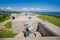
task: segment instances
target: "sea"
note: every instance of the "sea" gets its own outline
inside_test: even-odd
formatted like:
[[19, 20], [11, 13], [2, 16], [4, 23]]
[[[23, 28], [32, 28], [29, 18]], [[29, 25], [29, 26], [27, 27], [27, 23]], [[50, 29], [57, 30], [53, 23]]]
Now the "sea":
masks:
[[45, 14], [57, 16], [60, 16], [60, 12], [38, 12], [38, 14]]

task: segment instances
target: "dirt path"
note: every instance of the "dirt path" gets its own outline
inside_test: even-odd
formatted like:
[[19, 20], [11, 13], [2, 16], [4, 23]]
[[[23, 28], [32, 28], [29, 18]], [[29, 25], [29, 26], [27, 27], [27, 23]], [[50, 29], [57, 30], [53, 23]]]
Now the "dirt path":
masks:
[[10, 22], [11, 19], [9, 19], [5, 21], [0, 23], [0, 28], [3, 28], [6, 23]]

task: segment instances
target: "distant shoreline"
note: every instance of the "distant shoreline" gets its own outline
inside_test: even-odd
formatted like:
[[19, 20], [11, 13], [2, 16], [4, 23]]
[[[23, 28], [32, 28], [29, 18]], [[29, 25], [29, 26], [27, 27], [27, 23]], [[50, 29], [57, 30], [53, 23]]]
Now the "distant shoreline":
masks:
[[[48, 15], [56, 16], [60, 16], [60, 12], [34, 12], [30, 11], [33, 13], [41, 14]], [[6, 12], [7, 15], [8, 13], [9, 17], [12, 13], [16, 13], [18, 11], [0, 11], [0, 14], [4, 12]]]
[[56, 16], [60, 16], [60, 12], [33, 12], [39, 14], [49, 15]]

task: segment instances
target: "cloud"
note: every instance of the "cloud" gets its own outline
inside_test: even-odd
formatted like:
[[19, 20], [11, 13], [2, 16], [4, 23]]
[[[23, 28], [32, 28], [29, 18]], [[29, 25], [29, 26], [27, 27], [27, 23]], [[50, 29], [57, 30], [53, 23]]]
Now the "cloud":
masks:
[[2, 6], [1, 8], [0, 6], [0, 10], [3, 10]]
[[36, 10], [36, 8], [30, 8], [31, 11]]
[[32, 11], [39, 11], [44, 9], [38, 8], [31, 8]]
[[60, 12], [60, 10], [55, 9], [57, 10], [48, 9], [38, 8], [25, 8], [27, 7], [22, 8], [18, 8], [6, 7], [7, 8], [3, 7], [0, 7], [0, 12], [1, 10], [6, 11], [35, 11], [46, 12]]
[[40, 11], [44, 9], [38, 8], [25, 8], [27, 7], [16, 9], [17, 8], [8, 7], [4, 8], [4, 9], [0, 7], [0, 9], [2, 9], [6, 11]]
[[22, 10], [30, 10], [27, 8], [22, 8]]
[[39, 11], [44, 9], [38, 8], [23, 8], [19, 10], [26, 11]]
[[14, 9], [10, 7], [7, 7], [6, 10], [11, 11]]

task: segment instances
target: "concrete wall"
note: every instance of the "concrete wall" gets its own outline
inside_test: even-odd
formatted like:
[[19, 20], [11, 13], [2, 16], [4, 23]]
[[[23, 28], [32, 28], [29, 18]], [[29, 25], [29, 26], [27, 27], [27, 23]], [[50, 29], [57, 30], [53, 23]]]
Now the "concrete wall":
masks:
[[24, 24], [26, 24], [24, 22], [14, 21], [12, 23], [12, 27], [13, 33], [19, 33], [20, 31], [24, 31], [25, 29], [23, 28], [25, 28]]
[[58, 36], [58, 34], [54, 33], [52, 33], [56, 30], [51, 31], [51, 30], [47, 28], [43, 25], [40, 23], [38, 23], [38, 28], [37, 28], [41, 35], [44, 36]]

